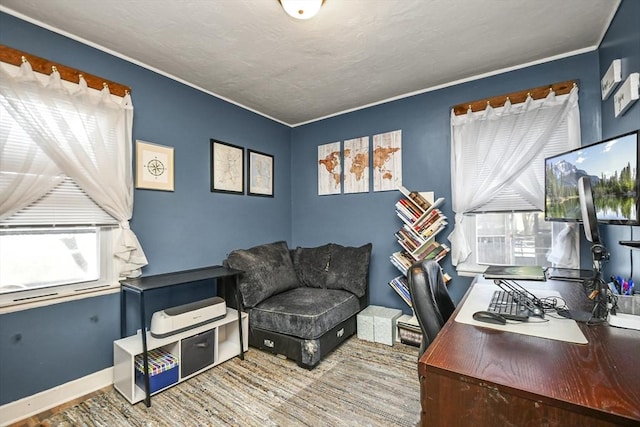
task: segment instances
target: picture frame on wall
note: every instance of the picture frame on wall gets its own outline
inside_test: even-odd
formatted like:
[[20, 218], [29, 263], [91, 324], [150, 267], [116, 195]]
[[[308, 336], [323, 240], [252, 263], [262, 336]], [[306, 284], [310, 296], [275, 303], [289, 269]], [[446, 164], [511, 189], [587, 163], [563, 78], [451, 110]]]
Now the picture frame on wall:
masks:
[[218, 192], [234, 194], [244, 194], [244, 148], [239, 146], [216, 140], [211, 138], [211, 184], [210, 188], [211, 192]]
[[167, 191], [174, 191], [174, 148], [139, 140], [136, 140], [136, 174], [135, 187], [138, 189], [145, 189]]
[[249, 149], [247, 151], [248, 164], [247, 173], [248, 189], [247, 194], [255, 196], [274, 197], [274, 159], [272, 155]]

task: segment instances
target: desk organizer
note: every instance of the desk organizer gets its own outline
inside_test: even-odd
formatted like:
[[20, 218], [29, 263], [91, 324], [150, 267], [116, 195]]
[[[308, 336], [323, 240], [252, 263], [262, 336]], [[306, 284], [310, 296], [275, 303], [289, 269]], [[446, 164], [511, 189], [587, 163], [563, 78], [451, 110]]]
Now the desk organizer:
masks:
[[636, 295], [629, 296], [617, 295], [617, 303], [618, 307], [617, 312], [619, 313], [636, 315], [640, 315], [640, 294], [634, 294]]

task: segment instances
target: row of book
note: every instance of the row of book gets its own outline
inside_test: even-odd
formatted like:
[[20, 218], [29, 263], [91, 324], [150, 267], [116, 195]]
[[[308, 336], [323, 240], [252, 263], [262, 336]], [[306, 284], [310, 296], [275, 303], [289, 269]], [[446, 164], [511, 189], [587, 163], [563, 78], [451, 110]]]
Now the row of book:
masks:
[[401, 199], [395, 204], [396, 212], [405, 223], [414, 223], [425, 213], [419, 209], [418, 211], [416, 206], [412, 204], [406, 199]]
[[390, 257], [391, 262], [399, 269], [402, 274], [406, 275], [407, 271], [414, 263], [425, 260], [434, 260], [438, 262], [446, 256], [450, 251], [449, 246], [443, 243], [437, 242], [434, 238], [428, 245], [424, 245], [420, 250], [414, 251], [410, 251], [403, 247], [406, 250], [394, 252]]
[[389, 283], [389, 284], [403, 300], [408, 306], [412, 308], [412, 304], [406, 276], [400, 276], [393, 278]]
[[418, 347], [422, 344], [422, 332], [415, 316], [404, 315], [396, 320], [397, 334], [397, 340], [404, 344], [406, 344]]
[[418, 192], [413, 191], [409, 191], [406, 187], [400, 185], [399, 190], [407, 199], [410, 203], [414, 205], [423, 212], [427, 211], [431, 207], [432, 203], [429, 199], [433, 200], [433, 192], [423, 194]]
[[426, 239], [437, 233], [447, 225], [447, 219], [440, 210], [434, 207], [427, 212], [422, 216], [418, 218], [412, 217], [408, 217], [406, 211], [398, 207], [398, 203], [402, 206], [400, 202], [396, 203], [396, 214], [404, 223], [403, 228], [417, 239]]

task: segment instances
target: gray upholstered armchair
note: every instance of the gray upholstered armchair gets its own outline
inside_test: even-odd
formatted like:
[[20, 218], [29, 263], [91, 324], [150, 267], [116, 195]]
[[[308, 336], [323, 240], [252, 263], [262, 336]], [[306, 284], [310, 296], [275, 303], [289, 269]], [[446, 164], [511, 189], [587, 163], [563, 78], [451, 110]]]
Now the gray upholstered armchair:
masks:
[[348, 247], [332, 243], [318, 247], [289, 249], [286, 243], [282, 241], [232, 251], [224, 262], [227, 266], [244, 271], [239, 283], [243, 308], [249, 315], [249, 345], [295, 360], [299, 366], [310, 369], [316, 366], [325, 355], [356, 332], [356, 315], [369, 303], [368, 276], [372, 244], [368, 244], [358, 247]]

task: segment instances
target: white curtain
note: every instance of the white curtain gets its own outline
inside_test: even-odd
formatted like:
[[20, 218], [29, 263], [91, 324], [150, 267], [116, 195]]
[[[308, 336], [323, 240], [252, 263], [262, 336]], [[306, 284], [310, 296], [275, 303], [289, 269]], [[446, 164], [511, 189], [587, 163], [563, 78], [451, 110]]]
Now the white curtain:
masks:
[[[132, 144], [132, 129], [133, 107], [128, 94], [117, 103], [106, 87], [100, 92], [88, 89], [83, 77], [72, 92], [63, 87], [58, 71], [54, 71], [45, 84], [41, 83], [28, 62], [24, 62], [18, 73], [12, 74], [0, 66], [0, 114], [9, 114], [20, 127], [8, 132], [25, 132], [35, 143], [33, 149], [12, 165], [0, 164], [0, 171], [4, 172], [0, 178], [0, 220], [32, 203], [51, 190], [67, 176], [72, 178], [93, 201], [120, 223], [115, 244], [114, 262], [120, 277], [135, 277], [141, 274], [140, 268], [147, 264], [147, 259], [134, 233], [130, 230], [129, 225], [133, 210]], [[0, 153], [11, 149], [12, 139], [7, 133], [0, 136]]]
[[[457, 265], [467, 259], [471, 252], [463, 226], [464, 215], [479, 210], [507, 186], [516, 191], [521, 199], [536, 209], [544, 210], [544, 182], [543, 173], [534, 174], [529, 166], [535, 158], [543, 152], [550, 136], [563, 120], [567, 119], [569, 146], [565, 149], [576, 148], [580, 145], [578, 89], [575, 85], [570, 94], [557, 98], [552, 90], [546, 98], [534, 101], [530, 96], [524, 103], [512, 105], [508, 100], [504, 107], [496, 110], [489, 106], [482, 112], [474, 113], [469, 110], [466, 115], [456, 116], [452, 110], [451, 123], [452, 150], [451, 155], [452, 191], [452, 205], [455, 216], [454, 230], [448, 237], [451, 243], [452, 264]], [[478, 167], [491, 173], [482, 173], [462, 161], [470, 156]], [[507, 134], [508, 147], [503, 146]], [[542, 163], [539, 168], [545, 169]]]

